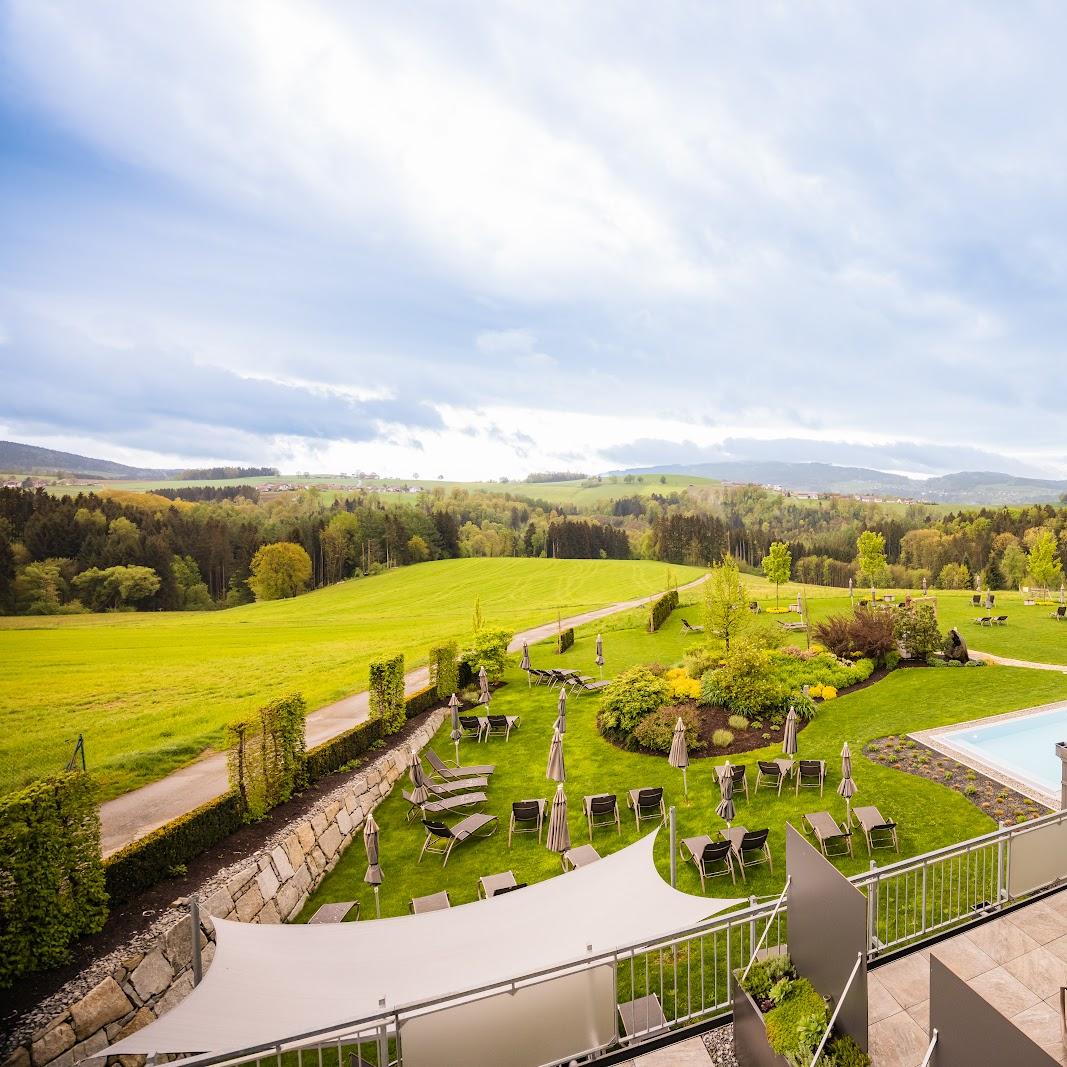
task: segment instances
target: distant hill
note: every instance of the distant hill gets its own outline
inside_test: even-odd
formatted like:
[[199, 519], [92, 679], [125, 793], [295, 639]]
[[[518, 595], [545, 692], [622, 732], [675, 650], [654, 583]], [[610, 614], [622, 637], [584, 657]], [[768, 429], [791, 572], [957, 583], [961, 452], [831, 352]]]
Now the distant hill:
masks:
[[167, 479], [175, 477], [178, 472], [172, 469], [144, 468], [130, 466], [115, 462], [14, 442], [0, 441], [0, 471], [24, 474], [53, 474], [60, 472], [82, 476], [121, 479]]
[[963, 472], [922, 479], [865, 468], [814, 462], [799, 463], [751, 461], [667, 465], [626, 470], [612, 473], [645, 475], [666, 473], [695, 475], [726, 481], [780, 486], [789, 491], [883, 496], [944, 503], [990, 505], [1058, 502], [1067, 491], [1067, 480], [1038, 479], [993, 472]]

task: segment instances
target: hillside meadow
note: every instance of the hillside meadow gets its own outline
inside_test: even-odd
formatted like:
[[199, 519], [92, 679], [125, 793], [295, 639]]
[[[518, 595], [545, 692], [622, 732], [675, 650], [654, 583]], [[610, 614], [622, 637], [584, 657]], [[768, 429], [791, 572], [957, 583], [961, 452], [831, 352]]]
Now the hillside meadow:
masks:
[[375, 577], [354, 579], [289, 600], [254, 604], [222, 611], [0, 618], [0, 661], [5, 665], [0, 694], [0, 793], [63, 767], [79, 732], [85, 735], [89, 764], [107, 799], [159, 778], [219, 743], [227, 720], [294, 689], [303, 693], [311, 710], [367, 688], [368, 665], [375, 659], [402, 650], [409, 668], [425, 663], [431, 644], [469, 635], [475, 598], [479, 597], [486, 622], [518, 629], [663, 590], [669, 573], [680, 584], [701, 576], [702, 570], [641, 561], [500, 558], [447, 560], [400, 568]]

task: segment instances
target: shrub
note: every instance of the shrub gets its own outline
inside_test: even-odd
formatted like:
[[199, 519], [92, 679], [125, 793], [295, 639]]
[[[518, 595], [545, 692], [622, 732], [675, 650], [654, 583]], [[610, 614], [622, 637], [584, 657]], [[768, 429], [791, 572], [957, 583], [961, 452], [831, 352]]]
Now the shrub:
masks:
[[649, 610], [647, 628], [649, 633], [657, 631], [679, 605], [679, 598], [677, 590], [670, 590], [651, 603]]
[[471, 677], [477, 676], [480, 669], [484, 667], [490, 681], [498, 681], [508, 664], [508, 646], [513, 636], [512, 632], [504, 629], [483, 627], [473, 634], [470, 645], [460, 656], [460, 664], [468, 666]]
[[[404, 702], [405, 714], [405, 720], [413, 717], [426, 711], [440, 703], [442, 699], [434, 686], [429, 686], [406, 697]], [[453, 690], [449, 690], [449, 696]]]
[[790, 650], [783, 650], [771, 653], [771, 669], [774, 675], [792, 689], [800, 689], [804, 685], [829, 685], [839, 688], [851, 686], [867, 679], [873, 673], [875, 666], [873, 660], [861, 657], [855, 663], [839, 659], [831, 653], [814, 653], [806, 654]]
[[872, 1062], [870, 1056], [861, 1049], [850, 1035], [842, 1035], [831, 1039], [822, 1059], [823, 1067], [871, 1067]]
[[745, 978], [743, 988], [753, 999], [759, 1002], [767, 999], [773, 986], [784, 978], [795, 979], [796, 975], [789, 955], [774, 955], [758, 961], [753, 964]]
[[369, 669], [369, 690], [370, 716], [382, 722], [383, 734], [387, 736], [396, 732], [401, 728], [406, 720], [404, 697], [404, 656], [400, 654], [385, 660], [372, 662]]
[[288, 800], [306, 781], [305, 725], [306, 705], [302, 695], [296, 693], [267, 705], [250, 715], [230, 723], [227, 727], [228, 764], [230, 788], [237, 795], [246, 818], [253, 820], [260, 818], [273, 807]]
[[625, 734], [632, 734], [641, 719], [667, 704], [670, 698], [670, 686], [666, 680], [653, 674], [647, 667], [635, 666], [618, 675], [604, 690], [598, 720], [602, 728], [616, 729]]
[[634, 740], [644, 748], [659, 752], [669, 752], [678, 718], [681, 717], [685, 728], [686, 746], [690, 753], [704, 747], [698, 736], [698, 721], [696, 711], [690, 707], [680, 709], [668, 707], [662, 707], [644, 717], [638, 724], [633, 732]]
[[733, 743], [734, 735], [730, 730], [724, 729], [717, 729], [713, 732], [712, 739], [713, 744], [721, 748], [729, 747]]
[[924, 659], [932, 652], [941, 648], [944, 639], [939, 629], [934, 611], [930, 604], [915, 604], [901, 607], [894, 613], [894, 635], [905, 657], [909, 659]]
[[562, 654], [573, 646], [575, 639], [574, 628], [570, 628], [561, 631], [557, 636], [556, 649], [558, 654]]
[[447, 700], [451, 694], [458, 690], [458, 651], [457, 644], [453, 641], [431, 648], [429, 652], [430, 664], [430, 682], [440, 699]]
[[765, 1017], [768, 1040], [773, 1050], [793, 1064], [809, 1064], [828, 1021], [828, 1010], [822, 997], [806, 978], [791, 982], [785, 997]]
[[807, 695], [802, 692], [798, 692], [789, 695], [789, 704], [794, 710], [799, 720], [806, 722], [810, 721], [815, 718], [817, 711], [817, 707], [814, 700], [811, 695]]
[[837, 697], [837, 691], [835, 687], [828, 685], [824, 685], [822, 688], [822, 697], [824, 701], [834, 699]]
[[674, 668], [667, 671], [664, 676], [670, 687], [671, 695], [675, 700], [697, 699], [700, 694], [700, 682], [696, 679], [690, 677], [684, 668]]
[[699, 680], [707, 672], [720, 666], [722, 661], [722, 655], [714, 651], [707, 645], [698, 645], [688, 650], [683, 657], [684, 668], [690, 677]]
[[19, 975], [59, 964], [69, 958], [69, 946], [77, 937], [101, 930], [107, 915], [107, 897], [100, 855], [100, 823], [95, 800], [95, 788], [88, 776], [81, 772], [63, 774], [37, 780], [23, 790], [0, 797], [0, 987], [10, 986]]
[[742, 715], [733, 714], [728, 717], [728, 725], [735, 730], [745, 730], [749, 728], [749, 720]]
[[855, 653], [880, 663], [886, 654], [895, 649], [896, 639], [894, 635], [894, 614], [887, 610], [859, 607], [850, 615], [833, 615], [814, 624], [812, 633], [819, 641], [839, 657], [845, 657]]
[[701, 683], [701, 703], [721, 705], [734, 712], [752, 717], [768, 709], [780, 707], [787, 694], [787, 688], [772, 675], [770, 653], [743, 639], [736, 641], [721, 667], [705, 675]]

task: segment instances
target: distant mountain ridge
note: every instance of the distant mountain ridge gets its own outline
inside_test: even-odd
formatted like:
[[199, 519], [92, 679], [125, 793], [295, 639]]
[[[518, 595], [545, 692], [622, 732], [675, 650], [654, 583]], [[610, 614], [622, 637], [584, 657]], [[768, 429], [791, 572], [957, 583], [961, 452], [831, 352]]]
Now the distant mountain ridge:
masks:
[[1056, 503], [1067, 490], [1067, 480], [1037, 479], [995, 472], [967, 471], [923, 479], [871, 469], [816, 462], [735, 461], [664, 465], [630, 469], [610, 473], [629, 474], [687, 474], [727, 481], [779, 486], [792, 492], [836, 493], [846, 495], [872, 495], [932, 502], [977, 505]]
[[179, 472], [175, 469], [144, 468], [130, 466], [115, 462], [9, 441], [0, 441], [0, 470], [28, 474], [53, 474], [57, 471], [81, 476], [123, 479], [171, 479]]

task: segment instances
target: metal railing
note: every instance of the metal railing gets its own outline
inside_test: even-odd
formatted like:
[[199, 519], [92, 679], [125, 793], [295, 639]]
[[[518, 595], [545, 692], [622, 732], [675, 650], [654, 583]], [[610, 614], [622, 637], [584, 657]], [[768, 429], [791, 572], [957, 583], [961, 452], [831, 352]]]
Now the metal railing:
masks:
[[[761, 900], [751, 897], [747, 905], [670, 937], [640, 943], [455, 995], [415, 1004], [348, 1021], [329, 1030], [288, 1036], [286, 1040], [232, 1053], [199, 1055], [179, 1061], [186, 1067], [269, 1063], [271, 1067], [360, 1067], [390, 1063], [404, 1067], [402, 1041], [405, 1020], [457, 1004], [490, 997], [609, 964], [614, 968], [616, 999], [620, 1004], [655, 995], [662, 1009], [664, 1022], [656, 1021], [623, 1041], [637, 1051], [642, 1043], [658, 1039], [674, 1029], [713, 1021], [731, 1011], [731, 976], [745, 969], [761, 949], [767, 955], [787, 950], [788, 908], [779, 895]], [[1067, 820], [1067, 812], [1057, 812], [1020, 825], [1001, 828], [971, 840], [860, 873], [849, 880], [868, 897], [868, 959], [912, 945], [977, 920], [1050, 888], [1045, 886], [1010, 899], [1007, 888], [1010, 843], [1014, 836]], [[597, 1057], [607, 1046], [572, 1052], [562, 1063], [581, 1056]]]

